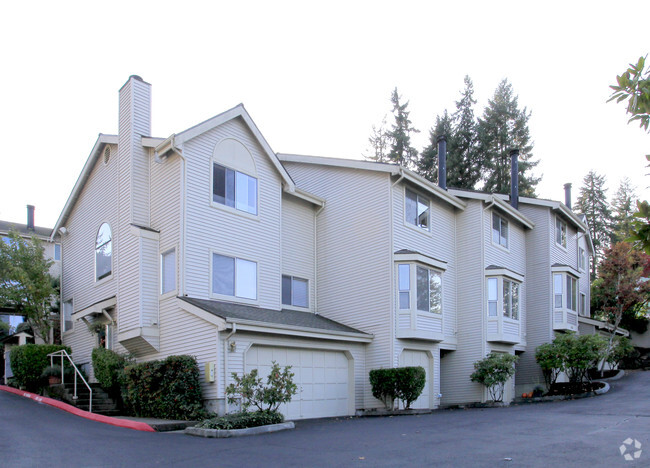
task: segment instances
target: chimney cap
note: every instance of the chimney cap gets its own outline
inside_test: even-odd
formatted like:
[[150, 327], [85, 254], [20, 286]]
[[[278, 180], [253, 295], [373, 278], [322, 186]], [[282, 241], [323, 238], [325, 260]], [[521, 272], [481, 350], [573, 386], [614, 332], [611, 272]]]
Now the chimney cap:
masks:
[[515, 148], [511, 149], [509, 153], [511, 155], [509, 156], [517, 155], [518, 157], [519, 153], [519, 149], [518, 148]]
[[444, 135], [440, 135], [437, 139], [438, 144], [441, 141], [446, 141], [446, 136]]
[[564, 186], [565, 189], [570, 188], [572, 187], [572, 183], [565, 183]]

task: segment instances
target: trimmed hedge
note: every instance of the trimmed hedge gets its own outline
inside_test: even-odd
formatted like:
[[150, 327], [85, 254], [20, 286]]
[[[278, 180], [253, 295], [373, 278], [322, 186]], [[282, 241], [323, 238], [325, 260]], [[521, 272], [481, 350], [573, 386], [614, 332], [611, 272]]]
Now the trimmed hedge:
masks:
[[283, 415], [275, 411], [258, 411], [254, 412], [240, 412], [231, 414], [206, 420], [198, 424], [196, 428], [230, 430], [237, 429], [241, 429], [266, 425], [283, 423], [284, 419]]
[[130, 362], [128, 358], [113, 351], [99, 347], [92, 350], [92, 363], [95, 377], [103, 389], [113, 392], [119, 390], [120, 383], [124, 373], [124, 369]]
[[369, 375], [373, 396], [385, 403], [387, 409], [392, 409], [395, 401], [401, 399], [404, 403], [406, 409], [409, 409], [412, 402], [418, 398], [422, 392], [426, 383], [426, 371], [421, 366], [407, 367], [371, 370]]
[[194, 420], [205, 419], [209, 415], [203, 408], [198, 366], [195, 357], [183, 355], [181, 356], [170, 356], [163, 360], [156, 360], [127, 366], [124, 371], [124, 385], [122, 395], [128, 410], [136, 416], [145, 417], [152, 417], [165, 419]]
[[[11, 348], [11, 368], [14, 375], [14, 381], [20, 387], [32, 392], [37, 392], [46, 385], [46, 380], [42, 376], [43, 371], [50, 365], [50, 358], [47, 357], [48, 354], [64, 349], [71, 355], [71, 350], [68, 346], [43, 344], [27, 344]], [[55, 358], [54, 364], [60, 364], [60, 358]], [[69, 364], [66, 358], [65, 363]]]

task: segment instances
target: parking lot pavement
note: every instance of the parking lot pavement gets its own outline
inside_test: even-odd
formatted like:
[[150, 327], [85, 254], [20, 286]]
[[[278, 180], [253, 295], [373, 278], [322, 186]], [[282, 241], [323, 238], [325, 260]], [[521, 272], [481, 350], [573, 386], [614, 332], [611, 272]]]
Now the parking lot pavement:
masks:
[[[553, 467], [583, 467], [650, 466], [650, 372], [635, 372], [611, 384], [610, 392], [596, 398], [500, 408], [437, 411], [430, 415], [376, 418], [345, 418], [298, 421], [295, 430], [247, 438], [227, 439], [206, 439], [191, 437], [178, 433], [146, 433], [100, 424], [9, 394], [0, 393], [0, 444], [1, 464], [8, 467], [57, 466], [172, 466], [177, 467], [218, 466], [222, 467], [277, 466], [345, 466]], [[639, 458], [626, 462], [624, 455], [635, 455], [640, 449]], [[635, 449], [635, 440], [642, 446]]]

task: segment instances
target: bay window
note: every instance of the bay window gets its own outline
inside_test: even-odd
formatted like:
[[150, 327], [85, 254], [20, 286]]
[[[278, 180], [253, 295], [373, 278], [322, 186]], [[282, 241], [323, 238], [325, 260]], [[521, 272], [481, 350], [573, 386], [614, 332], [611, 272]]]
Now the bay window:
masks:
[[411, 309], [415, 308], [418, 311], [428, 312], [438, 314], [442, 314], [442, 285], [441, 274], [439, 271], [415, 264], [398, 264], [398, 299], [399, 309]]
[[578, 283], [576, 278], [570, 275], [561, 273], [553, 273], [554, 297], [554, 309], [560, 309], [565, 308], [573, 311], [577, 311], [578, 303]]
[[520, 283], [501, 277], [491, 277], [487, 279], [487, 311], [489, 317], [499, 317], [498, 311], [501, 310], [501, 316], [515, 320], [519, 320], [520, 310]]

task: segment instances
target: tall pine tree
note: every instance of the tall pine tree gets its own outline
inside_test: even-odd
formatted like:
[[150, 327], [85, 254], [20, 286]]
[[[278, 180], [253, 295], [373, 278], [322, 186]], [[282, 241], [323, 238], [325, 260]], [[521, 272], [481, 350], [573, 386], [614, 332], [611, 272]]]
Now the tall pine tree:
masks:
[[481, 166], [477, 147], [478, 139], [476, 124], [473, 107], [475, 104], [473, 84], [469, 76], [464, 76], [465, 87], [461, 94], [461, 99], [456, 102], [456, 110], [452, 116], [453, 120], [453, 133], [449, 134], [448, 143], [447, 182], [448, 186], [463, 189], [474, 189], [481, 177]]
[[452, 124], [452, 120], [446, 109], [442, 117], [437, 116], [435, 126], [429, 132], [429, 142], [428, 147], [424, 148], [417, 162], [416, 169], [418, 174], [435, 183], [438, 183], [438, 146], [437, 139], [444, 135], [447, 139], [447, 147], [449, 148], [453, 140]]
[[620, 182], [619, 187], [612, 201], [612, 228], [610, 237], [610, 241], [612, 245], [625, 240], [630, 236], [631, 225], [634, 211], [636, 211], [636, 194], [629, 178], [625, 177]]
[[388, 140], [390, 144], [390, 150], [388, 154], [388, 160], [401, 165], [410, 169], [414, 169], [416, 165], [418, 154], [417, 150], [411, 146], [411, 134], [420, 132], [412, 126], [412, 122], [409, 119], [408, 102], [401, 104], [397, 88], [395, 88], [391, 96], [391, 101], [393, 105], [393, 115], [395, 120], [390, 131], [387, 134]]
[[386, 117], [384, 116], [380, 125], [378, 126], [372, 125], [372, 133], [368, 140], [370, 145], [368, 154], [363, 156], [367, 159], [378, 162], [388, 162], [388, 137], [386, 129]]
[[484, 190], [491, 192], [504, 193], [510, 193], [510, 160], [509, 153], [511, 149], [518, 148], [520, 153], [519, 168], [519, 193], [524, 196], [535, 197], [535, 187], [542, 178], [537, 178], [530, 172], [540, 161], [533, 160], [532, 150], [533, 146], [529, 135], [528, 122], [531, 114], [525, 107], [521, 111], [518, 106], [518, 97], [514, 95], [512, 86], [505, 78], [498, 86], [492, 99], [488, 101], [488, 105], [478, 123], [478, 131], [482, 164], [485, 172], [483, 176], [485, 181]]
[[591, 170], [583, 179], [583, 184], [580, 189], [580, 193], [576, 203], [576, 207], [577, 211], [585, 216], [590, 232], [594, 248], [594, 260], [592, 264], [591, 278], [593, 281], [596, 277], [597, 266], [602, 257], [603, 252], [609, 246], [609, 236], [611, 221], [611, 212], [607, 203], [606, 194], [607, 188], [605, 187], [606, 177]]

